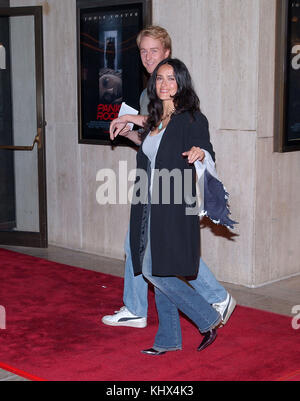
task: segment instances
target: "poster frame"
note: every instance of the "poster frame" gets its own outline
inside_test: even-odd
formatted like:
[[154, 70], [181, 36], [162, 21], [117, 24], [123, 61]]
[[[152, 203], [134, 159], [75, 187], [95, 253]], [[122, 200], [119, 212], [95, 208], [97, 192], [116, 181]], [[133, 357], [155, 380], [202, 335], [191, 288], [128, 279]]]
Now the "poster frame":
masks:
[[275, 87], [274, 122], [274, 152], [278, 152], [280, 153], [298, 151], [300, 150], [300, 138], [295, 140], [289, 140], [288, 136], [287, 121], [288, 109], [289, 105], [288, 100], [288, 87], [290, 55], [289, 51], [290, 43], [289, 20], [289, 0], [277, 0], [276, 9], [276, 44], [275, 67]]
[[[77, 87], [78, 109], [78, 144], [121, 146], [133, 146], [131, 142], [125, 138], [117, 139], [113, 142], [109, 139], [92, 139], [84, 137], [83, 128], [83, 110], [82, 87], [82, 74], [81, 45], [81, 12], [90, 9], [96, 10], [100, 12], [108, 7], [119, 7], [139, 5], [142, 10], [142, 14], [143, 28], [152, 24], [152, 0], [76, 0], [76, 18], [77, 40]], [[143, 81], [145, 82], [145, 77], [143, 77]]]

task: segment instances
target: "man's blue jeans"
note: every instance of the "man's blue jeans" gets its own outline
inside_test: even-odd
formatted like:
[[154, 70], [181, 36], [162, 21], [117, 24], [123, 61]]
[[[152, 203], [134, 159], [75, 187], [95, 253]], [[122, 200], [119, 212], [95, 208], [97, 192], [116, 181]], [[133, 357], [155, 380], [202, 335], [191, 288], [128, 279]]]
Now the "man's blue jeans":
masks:
[[[129, 229], [125, 241], [125, 247], [126, 261], [125, 266], [124, 287], [123, 302], [130, 312], [139, 317], [147, 317], [148, 309], [148, 284], [142, 275], [134, 276], [131, 254], [129, 235]], [[227, 291], [217, 280], [202, 259], [200, 259], [199, 271], [196, 279], [189, 282], [201, 296], [210, 304], [221, 302], [225, 300], [227, 295]]]
[[160, 277], [152, 275], [152, 266], [150, 240], [148, 238], [148, 242], [143, 261], [143, 274], [146, 279], [154, 285], [156, 305], [159, 318], [159, 326], [153, 347], [156, 351], [165, 351], [178, 350], [182, 348], [182, 338], [179, 314], [179, 310], [185, 314], [191, 320], [192, 320], [202, 333], [206, 332], [216, 326], [220, 321], [220, 316], [204, 298], [184, 281], [176, 277]]

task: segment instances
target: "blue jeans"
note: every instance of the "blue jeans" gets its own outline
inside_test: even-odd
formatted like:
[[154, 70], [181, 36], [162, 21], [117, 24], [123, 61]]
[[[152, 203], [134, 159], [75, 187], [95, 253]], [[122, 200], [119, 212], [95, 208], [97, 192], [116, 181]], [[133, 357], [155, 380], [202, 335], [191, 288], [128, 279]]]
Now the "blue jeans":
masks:
[[[123, 300], [124, 304], [130, 312], [140, 317], [147, 317], [148, 309], [148, 284], [142, 275], [134, 276], [130, 246], [130, 235], [128, 230], [125, 242], [126, 263], [125, 264], [124, 289]], [[200, 259], [199, 271], [196, 279], [189, 282], [203, 298], [210, 304], [221, 302], [225, 300], [227, 295], [227, 291], [217, 280], [202, 259]]]
[[152, 266], [150, 240], [148, 241], [143, 262], [143, 274], [145, 278], [154, 285], [156, 305], [159, 318], [159, 326], [153, 347], [156, 351], [169, 351], [182, 349], [182, 338], [179, 314], [179, 310], [195, 323], [199, 330], [203, 333], [214, 327], [220, 322], [220, 316], [204, 298], [185, 282], [176, 277], [160, 277], [152, 275]]

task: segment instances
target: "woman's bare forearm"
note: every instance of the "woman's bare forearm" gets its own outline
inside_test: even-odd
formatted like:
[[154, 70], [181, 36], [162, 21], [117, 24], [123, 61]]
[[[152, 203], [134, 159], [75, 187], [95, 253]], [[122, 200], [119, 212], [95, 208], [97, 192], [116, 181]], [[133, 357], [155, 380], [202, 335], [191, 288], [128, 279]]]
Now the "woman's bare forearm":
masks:
[[143, 127], [145, 123], [147, 120], [147, 116], [139, 115], [126, 115], [127, 123], [133, 123], [133, 124], [138, 126]]
[[142, 145], [141, 144], [141, 141], [140, 136], [138, 131], [129, 131], [128, 135], [125, 137], [127, 138], [137, 145], [138, 146]]

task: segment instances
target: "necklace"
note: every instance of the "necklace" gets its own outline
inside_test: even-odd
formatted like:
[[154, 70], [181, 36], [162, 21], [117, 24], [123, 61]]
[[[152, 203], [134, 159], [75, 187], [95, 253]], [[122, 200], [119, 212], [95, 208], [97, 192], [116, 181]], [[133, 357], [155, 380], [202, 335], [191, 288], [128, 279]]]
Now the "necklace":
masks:
[[158, 129], [159, 131], [162, 130], [163, 126], [163, 121], [170, 117], [173, 113], [174, 113], [175, 109], [174, 107], [165, 117], [162, 117], [162, 118], [159, 125], [158, 124]]

